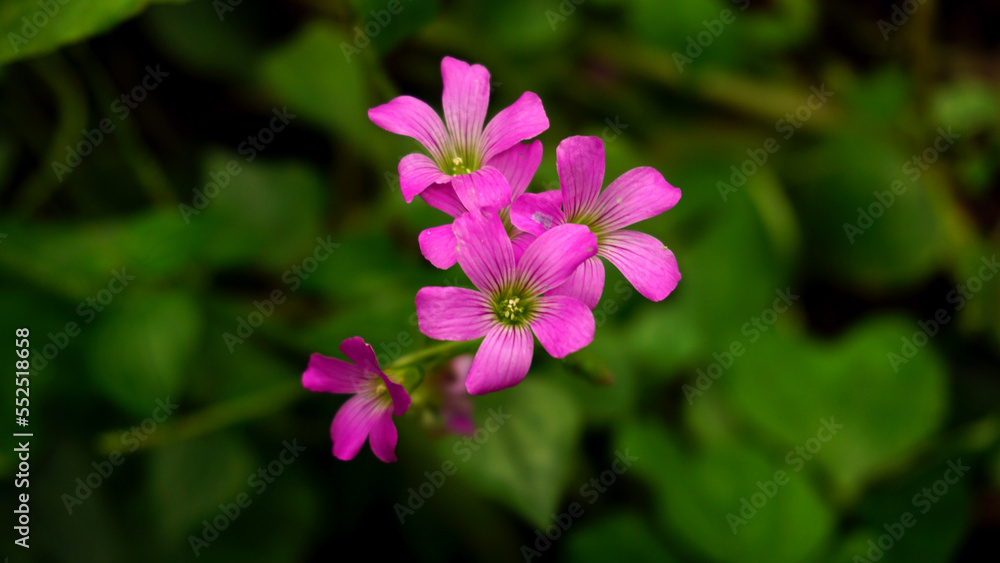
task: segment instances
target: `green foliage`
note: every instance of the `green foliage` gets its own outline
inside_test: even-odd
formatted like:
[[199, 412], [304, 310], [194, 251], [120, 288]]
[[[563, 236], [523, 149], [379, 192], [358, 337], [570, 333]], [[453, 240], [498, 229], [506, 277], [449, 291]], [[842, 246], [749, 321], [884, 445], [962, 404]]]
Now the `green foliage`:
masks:
[[[32, 538], [39, 561], [178, 561], [193, 557], [190, 540], [242, 492], [253, 501], [198, 557], [208, 561], [298, 561], [335, 559], [352, 549], [400, 560], [515, 560], [577, 502], [585, 508], [542, 556], [557, 561], [852, 562], [870, 552], [908, 511], [917, 521], [880, 561], [953, 561], [989, 533], [990, 496], [1000, 483], [1000, 276], [989, 267], [1000, 253], [1000, 99], [988, 18], [976, 2], [925, 3], [886, 41], [877, 21], [892, 18], [891, 7], [863, 3], [613, 0], [479, 1], [3, 0], [0, 14], [0, 319], [31, 330]], [[483, 64], [490, 70], [490, 118], [529, 89], [542, 99], [552, 127], [541, 135], [545, 156], [530, 191], [556, 188], [556, 146], [569, 135], [601, 135], [607, 151], [606, 184], [630, 168], [650, 165], [684, 193], [675, 209], [629, 228], [653, 234], [675, 253], [683, 278], [675, 292], [657, 304], [644, 299], [609, 262], [593, 345], [558, 361], [536, 346], [531, 374], [516, 388], [472, 399], [478, 433], [469, 439], [442, 432], [435, 391], [423, 386], [399, 424], [398, 464], [378, 463], [367, 444], [350, 463], [331, 457], [329, 426], [345, 397], [304, 392], [299, 380], [312, 352], [340, 357], [339, 342], [360, 334], [387, 363], [428, 347], [414, 314], [414, 293], [422, 286], [471, 286], [459, 267], [437, 271], [419, 254], [418, 234], [449, 219], [420, 201], [405, 205], [399, 193], [398, 159], [423, 148], [370, 123], [367, 110], [405, 93], [441, 111], [442, 56]], [[162, 64], [171, 76], [122, 117], [113, 108], [140, 85], [147, 65]], [[971, 469], [923, 512], [925, 494], [959, 458]], [[0, 474], [12, 484], [20, 462], [9, 437], [0, 450]], [[78, 506], [64, 504], [96, 470], [102, 481]], [[273, 460], [293, 439], [307, 449], [289, 465]], [[610, 470], [616, 481], [593, 500], [584, 491]], [[414, 494], [424, 501], [401, 525], [396, 509]], [[281, 469], [261, 492], [249, 481], [263, 468]], [[624, 451], [639, 458], [621, 474], [609, 469]], [[73, 152], [87, 153], [69, 173], [53, 172]], [[157, 399], [182, 405], [159, 421]], [[458, 469], [439, 483], [433, 473], [450, 460]], [[107, 477], [99, 469], [116, 453], [120, 462]], [[116, 127], [91, 143], [106, 116]]]
[[[150, 0], [67, 0], [41, 3], [35, 0], [9, 0], [0, 10], [0, 31], [7, 42], [0, 51], [0, 65], [17, 59], [47, 53], [63, 45], [79, 41], [103, 32], [138, 13], [148, 4]], [[162, 3], [180, 4], [190, 0], [153, 0]]]

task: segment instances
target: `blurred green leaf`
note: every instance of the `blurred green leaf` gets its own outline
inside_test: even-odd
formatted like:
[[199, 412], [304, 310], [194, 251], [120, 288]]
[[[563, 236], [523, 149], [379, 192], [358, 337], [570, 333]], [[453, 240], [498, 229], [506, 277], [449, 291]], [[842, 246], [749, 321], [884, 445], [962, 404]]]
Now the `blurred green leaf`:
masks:
[[[228, 18], [229, 12], [221, 11], [222, 21], [217, 10], [217, 2], [191, 2], [183, 6], [152, 6], [142, 20], [154, 40], [184, 68], [198, 71], [213, 79], [225, 79], [249, 82], [262, 51], [252, 34], [254, 30], [246, 23], [243, 17]], [[234, 5], [241, 15], [254, 10], [250, 2]], [[223, 0], [222, 5], [231, 6]]]
[[[902, 357], [903, 338], [911, 338], [920, 328], [917, 324], [894, 319], [879, 319], [862, 324], [835, 343], [818, 343], [780, 331], [761, 337], [733, 366], [722, 382], [732, 403], [756, 426], [781, 442], [783, 448], [789, 448], [789, 456], [808, 462], [813, 454], [830, 472], [839, 492], [851, 499], [874, 476], [902, 462], [922, 446], [939, 428], [945, 416], [948, 394], [943, 366], [932, 345], [913, 349], [920, 355], [894, 368], [889, 357], [890, 352]], [[806, 441], [819, 443], [816, 437], [825, 420], [842, 426], [817, 452]]]
[[584, 528], [572, 532], [567, 539], [568, 545], [564, 561], [575, 563], [602, 563], [612, 561], [628, 561], [632, 563], [672, 563], [678, 560], [667, 551], [642, 519], [633, 514], [627, 513], [604, 518], [598, 522], [586, 524]]
[[[575, 460], [574, 453], [583, 423], [577, 406], [564, 390], [550, 382], [529, 375], [528, 379], [515, 387], [479, 398], [475, 404], [478, 434], [452, 449], [459, 457], [458, 464], [462, 465], [461, 475], [477, 488], [516, 511], [534, 525], [541, 526], [556, 511]], [[485, 425], [490, 418], [504, 423], [494, 432], [488, 432]]]
[[401, 42], [415, 34], [435, 17], [439, 10], [439, 0], [428, 0], [417, 2], [410, 0], [351, 0], [357, 16], [356, 25], [352, 28], [350, 45], [359, 50], [364, 50], [368, 45], [368, 41], [375, 45], [381, 54], [388, 53]]
[[[950, 470], [948, 463], [926, 465], [916, 472], [894, 481], [865, 499], [862, 509], [862, 526], [851, 533], [831, 558], [829, 563], [854, 563], [856, 557], [888, 563], [901, 563], [915, 561], [930, 563], [943, 563], [955, 560], [957, 550], [970, 519], [972, 506], [966, 475], [950, 485], [942, 480], [947, 470], [949, 480], [958, 475]], [[951, 460], [957, 468], [959, 458]]]
[[125, 269], [144, 283], [150, 283], [174, 275], [191, 266], [201, 244], [196, 231], [186, 226], [175, 209], [165, 209], [119, 221], [94, 222], [75, 225], [59, 224], [48, 225], [8, 222], [0, 225], [0, 231], [9, 234], [0, 253], [0, 266], [17, 274], [35, 284], [74, 299], [92, 297], [110, 282], [114, 271]]
[[[790, 472], [784, 464], [774, 464], [760, 453], [736, 442], [723, 445], [710, 445], [690, 454], [682, 452], [675, 439], [659, 425], [651, 422], [628, 424], [617, 437], [616, 446], [639, 458], [633, 470], [651, 488], [661, 522], [668, 532], [714, 560], [732, 562], [758, 561], [789, 562], [812, 560], [833, 532], [834, 512], [816, 492], [806, 475]], [[776, 484], [778, 470], [785, 471], [787, 481], [781, 485]], [[750, 505], [750, 498], [763, 497], [766, 504]], [[765, 496], [765, 489], [773, 491], [770, 496]]]
[[344, 53], [351, 47], [350, 39], [338, 30], [323, 24], [314, 23], [309, 25], [289, 42], [268, 54], [261, 64], [259, 71], [262, 82], [282, 100], [289, 104], [290, 109], [348, 139], [348, 146], [356, 146], [359, 154], [382, 156], [379, 161], [386, 162], [393, 159], [386, 143], [377, 141], [378, 128], [368, 120], [367, 110], [375, 105], [371, 103], [366, 80], [366, 66], [368, 59]]
[[[320, 233], [320, 218], [325, 189], [319, 176], [307, 165], [292, 161], [279, 162], [255, 160], [251, 162], [222, 153], [214, 153], [205, 160], [205, 177], [210, 181], [191, 193], [187, 220], [196, 227], [191, 232], [201, 237], [201, 252], [211, 264], [222, 267], [246, 263], [254, 263], [276, 272], [283, 272], [296, 265], [320, 245], [317, 236], [326, 241], [328, 233]], [[338, 245], [337, 241], [331, 239], [327, 245]], [[297, 278], [304, 276], [292, 272]], [[323, 251], [328, 256], [333, 251]]]
[[[49, 52], [65, 44], [72, 43], [102, 32], [140, 12], [151, 0], [51, 0], [47, 1], [29, 0], [6, 0], [0, 8], [0, 33], [5, 39], [0, 50], [0, 65], [18, 59]], [[183, 3], [190, 0], [152, 0], [161, 3]]]
[[255, 455], [238, 437], [226, 434], [214, 434], [194, 440], [154, 449], [151, 455], [149, 485], [157, 508], [161, 537], [166, 545], [184, 541], [184, 537], [190, 533], [201, 538], [203, 518], [212, 521], [216, 515], [221, 515], [220, 504], [236, 504], [238, 494], [255, 495], [247, 480], [255, 471]]
[[200, 307], [191, 295], [174, 292], [156, 292], [138, 288], [126, 288], [121, 296], [116, 296], [106, 310], [99, 313], [99, 324], [95, 326], [93, 338], [88, 341], [88, 365], [93, 381], [107, 397], [129, 412], [147, 417], [155, 407], [155, 401], [170, 398], [176, 402], [184, 387], [189, 361], [200, 341], [202, 322]]

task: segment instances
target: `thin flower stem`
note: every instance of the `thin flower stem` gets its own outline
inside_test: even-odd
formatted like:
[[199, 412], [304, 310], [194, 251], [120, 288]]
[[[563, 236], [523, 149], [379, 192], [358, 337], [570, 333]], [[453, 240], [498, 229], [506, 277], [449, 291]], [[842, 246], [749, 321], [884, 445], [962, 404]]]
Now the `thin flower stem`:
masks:
[[[459, 355], [467, 349], [471, 350], [478, 344], [478, 340], [473, 341], [453, 342], [444, 342], [407, 355], [399, 358], [384, 368], [397, 370], [417, 364], [425, 363], [424, 368], [429, 369], [441, 364], [441, 358], [451, 358]], [[428, 359], [433, 360], [428, 363]]]
[[[186, 441], [208, 434], [233, 425], [261, 418], [283, 410], [290, 404], [306, 396], [300, 382], [297, 380], [292, 382], [283, 382], [259, 391], [230, 399], [170, 422], [150, 433], [140, 443], [141, 448], [159, 446]], [[129, 431], [118, 430], [104, 433], [99, 439], [98, 448], [102, 453], [106, 454], [123, 449], [123, 435]]]

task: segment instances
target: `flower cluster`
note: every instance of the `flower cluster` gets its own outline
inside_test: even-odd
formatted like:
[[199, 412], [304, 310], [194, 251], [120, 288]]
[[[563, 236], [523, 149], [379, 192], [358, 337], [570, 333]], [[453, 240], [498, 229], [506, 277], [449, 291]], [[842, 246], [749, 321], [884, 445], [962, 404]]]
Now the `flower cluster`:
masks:
[[[549, 355], [560, 359], [591, 344], [596, 327], [592, 313], [602, 294], [605, 278], [604, 259], [616, 267], [640, 294], [656, 302], [666, 298], [678, 284], [680, 275], [674, 254], [655, 237], [626, 228], [674, 207], [682, 194], [651, 167], [631, 169], [604, 188], [605, 154], [601, 138], [576, 136], [563, 140], [555, 150], [560, 189], [539, 193], [526, 193], [543, 157], [541, 141], [528, 141], [548, 129], [548, 119], [537, 95], [527, 92], [486, 124], [490, 75], [485, 68], [447, 57], [442, 61], [444, 122], [427, 103], [403, 95], [369, 111], [369, 118], [382, 129], [416, 139], [428, 153], [411, 153], [399, 162], [400, 187], [406, 203], [417, 197], [453, 217], [449, 223], [423, 231], [418, 238], [421, 253], [433, 265], [444, 270], [458, 263], [475, 288], [425, 287], [417, 292], [415, 302], [419, 329], [425, 336], [441, 341], [480, 343], [472, 361], [461, 369], [468, 394], [484, 394], [517, 385], [530, 371], [536, 337]], [[346, 340], [341, 349], [355, 364], [314, 354], [302, 382], [309, 390], [357, 394], [344, 405], [333, 421], [334, 456], [351, 459], [370, 434], [373, 452], [384, 461], [393, 461], [396, 435], [391, 416], [404, 414], [411, 402], [407, 390], [380, 369], [369, 346], [357, 337]], [[438, 362], [451, 360], [431, 354]]]

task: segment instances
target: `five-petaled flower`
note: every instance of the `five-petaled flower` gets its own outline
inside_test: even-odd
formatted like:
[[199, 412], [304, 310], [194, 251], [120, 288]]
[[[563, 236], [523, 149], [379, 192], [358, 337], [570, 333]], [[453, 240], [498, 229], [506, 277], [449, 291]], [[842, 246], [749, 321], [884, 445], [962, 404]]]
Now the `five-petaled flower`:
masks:
[[681, 190], [667, 183], [658, 171], [649, 167], [639, 167], [626, 172], [601, 191], [605, 169], [604, 141], [597, 137], [574, 136], [566, 139], [559, 144], [556, 157], [561, 189], [535, 194], [524, 194], [511, 205], [511, 220], [517, 228], [536, 235], [568, 223], [587, 225], [598, 237], [598, 254], [584, 263], [565, 284], [549, 293], [574, 296], [593, 308], [597, 305], [603, 290], [605, 273], [601, 256], [613, 263], [641, 294], [654, 301], [661, 301], [672, 292], [681, 278], [674, 254], [653, 236], [623, 228], [655, 216], [673, 207], [681, 198]]
[[508, 206], [511, 196], [510, 187], [500, 171], [492, 165], [493, 159], [523, 140], [531, 139], [548, 128], [549, 123], [538, 95], [527, 91], [513, 104], [501, 111], [484, 127], [490, 91], [489, 72], [482, 65], [472, 65], [447, 56], [442, 62], [444, 123], [428, 104], [411, 96], [400, 96], [387, 103], [369, 110], [369, 117], [377, 126], [394, 133], [408, 136], [418, 141], [431, 155], [416, 153], [403, 157], [398, 166], [402, 194], [408, 203], [433, 184], [451, 183], [457, 196], [466, 209], [481, 208], [499, 209]]
[[[500, 171], [510, 186], [512, 202], [525, 193], [542, 160], [543, 146], [538, 140], [528, 143], [519, 143], [491, 160], [491, 165]], [[422, 253], [426, 259], [438, 268], [448, 269], [458, 261], [455, 252], [456, 242], [451, 223], [443, 225], [426, 229], [419, 234], [418, 241]], [[459, 199], [451, 184], [436, 184], [427, 188], [420, 196], [429, 205], [456, 218], [466, 214], [468, 210]], [[498, 210], [515, 243], [515, 251], [522, 250], [535, 237], [514, 228], [509, 221], [509, 207]]]
[[397, 442], [397, 431], [391, 416], [400, 416], [408, 410], [411, 402], [409, 395], [403, 386], [391, 380], [379, 367], [374, 350], [360, 337], [352, 337], [343, 341], [340, 347], [342, 353], [355, 363], [316, 354], [312, 355], [307, 369], [302, 376], [302, 383], [305, 388], [315, 392], [350, 393], [355, 395], [346, 401], [334, 417], [330, 430], [333, 443], [333, 455], [342, 460], [349, 460], [356, 456], [366, 439], [369, 439], [372, 450], [379, 459], [385, 462], [396, 462], [394, 450]]
[[475, 211], [459, 217], [453, 226], [457, 241], [456, 254], [460, 266], [478, 290], [454, 287], [426, 287], [419, 290], [415, 299], [419, 329], [426, 335], [437, 340], [464, 341], [485, 337], [474, 359], [466, 380], [466, 388], [472, 394], [483, 394], [516, 385], [526, 376], [531, 363], [534, 344], [533, 333], [552, 357], [561, 358], [588, 345], [593, 339], [595, 323], [591, 310], [583, 303], [572, 297], [551, 294], [551, 290], [561, 284], [585, 261], [597, 253], [597, 238], [585, 226], [568, 224], [549, 230], [528, 245], [519, 259], [499, 217], [495, 212]]
[[[434, 266], [447, 269], [457, 262], [476, 288], [425, 287], [416, 292], [416, 314], [420, 331], [432, 339], [460, 342], [483, 339], [474, 357], [459, 355], [443, 370], [440, 356], [422, 366], [437, 374], [438, 407], [444, 424], [453, 431], [469, 433], [473, 428], [468, 394], [484, 394], [517, 385], [526, 375], [532, 362], [535, 336], [548, 353], [559, 359], [588, 345], [594, 338], [595, 322], [592, 312], [603, 291], [605, 271], [601, 256], [615, 265], [643, 296], [659, 302], [673, 291], [681, 277], [674, 254], [653, 236], [624, 228], [673, 208], [682, 195], [653, 168], [641, 167], [626, 172], [602, 191], [605, 168], [604, 144], [597, 137], [570, 137], [560, 143], [555, 154], [561, 189], [537, 194], [525, 193], [542, 159], [541, 141], [522, 143], [547, 129], [549, 124], [538, 96], [528, 91], [485, 125], [490, 86], [487, 69], [446, 57], [442, 61], [444, 122], [427, 103], [405, 95], [368, 111], [370, 119], [385, 130], [415, 138], [430, 154], [409, 154], [399, 162], [400, 187], [406, 203], [417, 197], [454, 218], [454, 222], [422, 231], [418, 239], [421, 252]], [[373, 348], [358, 336], [343, 341], [340, 349], [353, 363], [313, 353], [301, 383], [311, 391], [354, 394], [338, 411], [331, 426], [334, 456], [346, 460], [354, 458], [367, 439], [380, 460], [394, 462], [397, 432], [392, 418], [408, 411], [412, 399], [405, 388], [379, 367]]]

